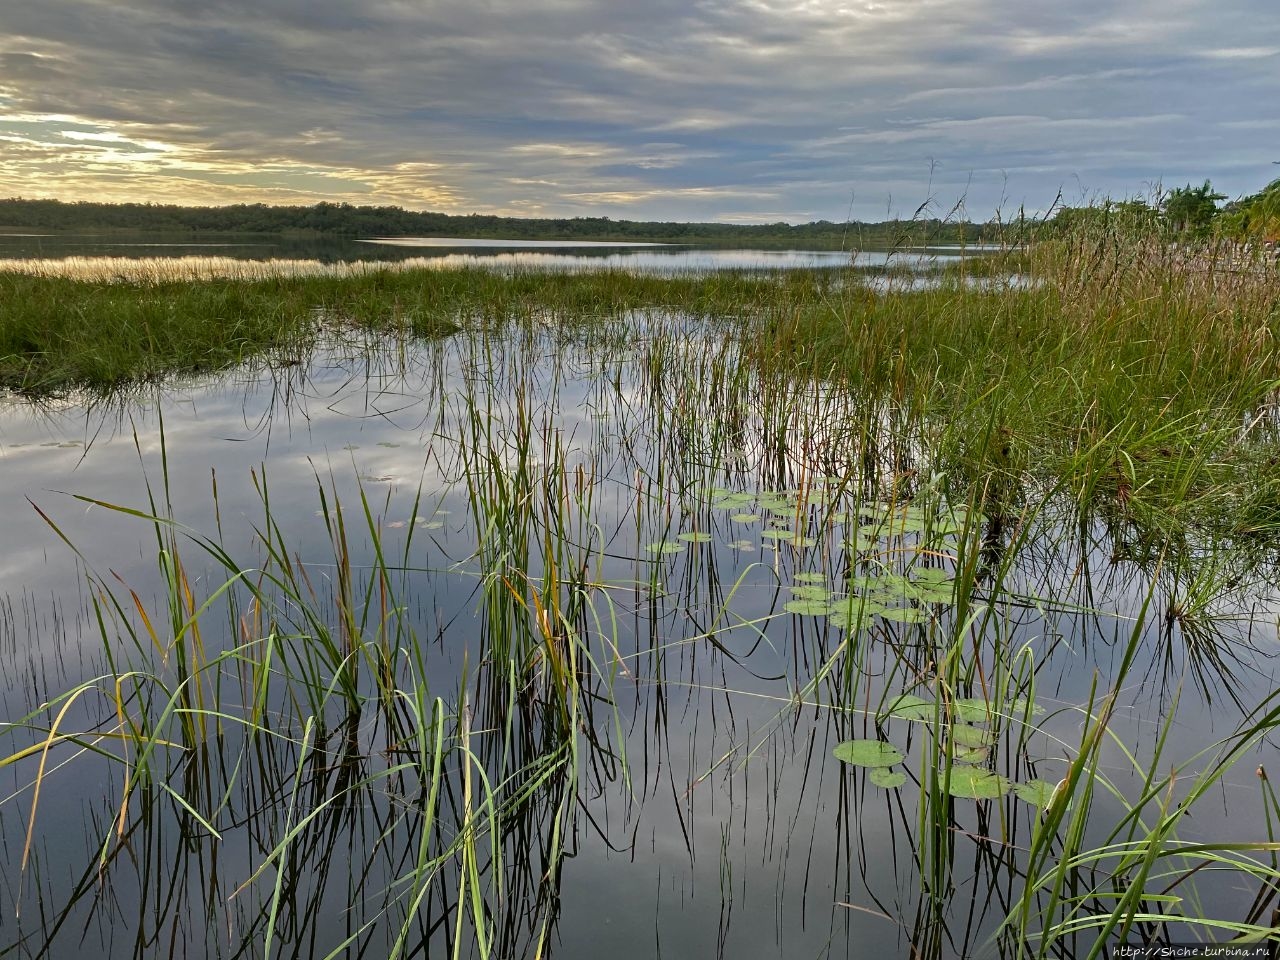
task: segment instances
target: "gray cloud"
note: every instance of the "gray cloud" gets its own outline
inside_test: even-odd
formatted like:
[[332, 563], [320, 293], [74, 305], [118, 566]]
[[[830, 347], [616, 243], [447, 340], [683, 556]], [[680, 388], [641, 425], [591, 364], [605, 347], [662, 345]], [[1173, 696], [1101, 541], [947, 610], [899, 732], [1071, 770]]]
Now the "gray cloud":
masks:
[[1137, 0], [1049, 5], [1008, 0], [660, 0], [644, 4], [559, 0], [469, 2], [270, 0], [45, 0], [0, 11], [0, 194], [206, 202], [350, 200], [446, 210], [685, 219], [842, 219], [852, 190], [858, 216], [881, 217], [891, 202], [907, 214], [932, 193], [943, 211], [964, 194], [970, 215], [986, 217], [997, 204], [1045, 207], [1058, 192], [1123, 194], [1210, 177], [1227, 193], [1250, 192], [1271, 175], [1278, 145], [1267, 115], [1280, 96], [1280, 27], [1265, 0]]

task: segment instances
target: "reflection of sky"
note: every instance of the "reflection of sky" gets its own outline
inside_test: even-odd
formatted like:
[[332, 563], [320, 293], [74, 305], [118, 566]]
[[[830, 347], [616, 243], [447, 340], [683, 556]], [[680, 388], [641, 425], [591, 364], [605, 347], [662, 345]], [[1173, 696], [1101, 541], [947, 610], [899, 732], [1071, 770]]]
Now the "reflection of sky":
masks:
[[[765, 271], [883, 266], [889, 263], [917, 269], [955, 259], [958, 250], [935, 248], [922, 252], [726, 249], [706, 249], [636, 244], [601, 245], [599, 249], [584, 251], [579, 244], [544, 243], [537, 249], [508, 249], [521, 244], [468, 242], [457, 244], [405, 242], [391, 248], [400, 251], [424, 247], [436, 251], [427, 255], [378, 259], [365, 255], [358, 259], [323, 260], [278, 258], [264, 259], [252, 247], [235, 253], [223, 249], [206, 255], [193, 255], [191, 245], [176, 245], [167, 253], [149, 248], [140, 256], [78, 252], [74, 247], [53, 255], [0, 257], [0, 270], [43, 276], [63, 276], [106, 281], [129, 278], [176, 281], [230, 277], [248, 279], [279, 276], [338, 276], [361, 275], [383, 269], [400, 270], [478, 268], [512, 272], [525, 271], [589, 272], [614, 270], [663, 275], [725, 271]], [[572, 252], [545, 252], [556, 247], [573, 247]]]
[[[482, 357], [461, 337], [397, 354], [373, 350], [357, 360], [321, 351], [307, 366], [249, 370], [220, 380], [171, 386], [111, 405], [62, 404], [39, 411], [13, 399], [0, 408], [2, 591], [34, 606], [84, 603], [74, 558], [24, 498], [45, 509], [100, 575], [115, 572], [150, 602], [157, 591], [154, 537], [146, 523], [68, 498], [67, 492], [146, 510], [145, 474], [161, 497], [161, 417], [174, 516], [205, 535], [221, 524], [224, 544], [248, 566], [258, 562], [252, 528], [262, 520], [252, 475], [268, 477], [273, 515], [290, 545], [322, 578], [330, 553], [318, 511], [317, 479], [346, 505], [348, 522], [359, 528], [358, 490], [363, 487], [392, 557], [417, 525], [410, 563], [426, 569], [413, 602], [420, 624], [449, 623], [448, 644], [432, 648], [447, 682], [454, 648], [476, 641], [474, 581], [464, 574], [477, 537], [467, 515], [460, 454], [468, 439], [463, 392], [469, 385], [498, 448], [487, 469], [512, 468], [511, 434], [522, 384], [536, 403], [525, 411], [538, 434], [557, 437], [568, 467], [599, 465], [592, 518], [602, 536], [598, 575], [613, 589], [589, 594], [601, 623], [617, 615], [627, 671], [615, 676], [613, 690], [632, 753], [634, 788], [610, 783], [591, 809], [636, 827], [637, 850], [618, 855], [589, 840], [566, 868], [562, 956], [586, 959], [609, 947], [629, 955], [658, 928], [662, 945], [690, 955], [716, 949], [722, 852], [735, 871], [726, 956], [817, 956], [834, 930], [898, 953], [897, 926], [874, 916], [833, 912], [836, 900], [872, 907], [871, 892], [896, 903], [910, 863], [893, 841], [901, 825], [884, 795], [827, 758], [839, 738], [871, 734], [857, 710], [787, 713], [787, 700], [840, 639], [821, 619], [780, 614], [797, 571], [835, 572], [836, 534], [813, 552], [724, 550], [722, 542], [760, 529], [696, 505], [708, 478], [736, 490], [760, 487], [764, 458], [760, 410], [748, 402], [742, 468], [701, 462], [704, 441], [731, 412], [723, 394], [681, 396], [674, 387], [714, 351], [715, 338], [686, 323], [683, 345], [667, 355], [668, 381], [648, 383], [640, 319], [634, 327], [618, 351], [555, 343], [543, 332], [522, 343], [495, 337]], [[1079, 714], [1096, 669], [1107, 686], [1143, 592], [1131, 569], [1110, 564], [1101, 546], [1067, 543], [1029, 546], [1010, 578], [1009, 587], [1046, 603], [1088, 603], [1123, 614], [1090, 620], [1019, 605], [1003, 609], [973, 642], [1026, 646], [1037, 658], [1043, 731], [1027, 743], [1041, 775], [1056, 780], [1079, 741]], [[808, 449], [838, 450], [851, 428], [840, 416], [840, 391], [821, 384], [796, 402], [786, 444], [797, 467]], [[1164, 691], [1140, 669], [1121, 700], [1112, 731], [1125, 745], [1151, 749]], [[1230, 731], [1235, 714], [1205, 704], [1187, 689], [1172, 749], [1179, 760]], [[707, 528], [718, 540], [663, 561], [635, 560], [643, 543]], [[913, 643], [912, 629], [882, 624], [866, 645], [868, 657], [892, 659], [894, 649]], [[653, 475], [660, 467], [672, 476], [666, 502], [637, 509], [637, 471]], [[699, 640], [722, 603], [751, 628], [724, 631], [717, 639], [733, 662]], [[1138, 783], [1117, 743], [1103, 753], [1104, 772], [1125, 790]], [[93, 636], [55, 679], [66, 685], [95, 670]], [[831, 834], [845, 816], [861, 827], [852, 865]], [[206, 589], [219, 574], [187, 547], [188, 571]], [[687, 447], [682, 461], [655, 431], [659, 411]], [[903, 746], [921, 743], [920, 725], [894, 721], [885, 728]], [[642, 585], [654, 570], [672, 595], [650, 607]], [[649, 629], [663, 649], [669, 688], [656, 685]], [[48, 638], [34, 632], [13, 646], [39, 657]], [[1270, 689], [1268, 676], [1247, 676], [1240, 688], [1251, 695]], [[1207, 815], [1191, 826], [1208, 836], [1228, 828]], [[956, 805], [961, 824], [974, 830], [973, 807]], [[857, 877], [858, 858], [874, 866], [868, 886]], [[1096, 802], [1102, 823], [1116, 810], [1105, 795]], [[11, 695], [15, 686], [6, 657], [0, 675]], [[1158, 664], [1160, 650], [1148, 642], [1142, 659]], [[777, 717], [788, 718], [776, 736], [762, 738]], [[215, 517], [211, 493], [215, 474], [221, 508]], [[1086, 591], [1084, 561], [1098, 573]], [[640, 742], [661, 738], [651, 758]], [[746, 765], [744, 747], [761, 747]], [[689, 863], [686, 829], [697, 857]]]

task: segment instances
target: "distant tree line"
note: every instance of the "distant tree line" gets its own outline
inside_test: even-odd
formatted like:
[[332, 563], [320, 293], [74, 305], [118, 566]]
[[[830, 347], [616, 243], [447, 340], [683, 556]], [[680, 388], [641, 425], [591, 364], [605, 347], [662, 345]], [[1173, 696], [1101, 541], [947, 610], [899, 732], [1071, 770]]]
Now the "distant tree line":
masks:
[[1043, 226], [1048, 235], [1094, 225], [1120, 226], [1144, 232], [1161, 232], [1173, 239], [1204, 239], [1219, 237], [1245, 242], [1280, 242], [1280, 178], [1257, 193], [1224, 203], [1227, 197], [1215, 190], [1208, 179], [1200, 186], [1187, 185], [1147, 199], [1108, 200], [1083, 207], [1065, 207], [1057, 210]]
[[507, 239], [671, 241], [709, 243], [799, 243], [832, 247], [908, 243], [973, 241], [981, 238], [982, 225], [921, 218], [874, 223], [817, 221], [797, 226], [782, 222], [758, 225], [614, 220], [607, 217], [552, 218], [515, 218], [474, 214], [461, 216], [407, 210], [393, 206], [361, 206], [323, 202], [310, 206], [272, 206], [261, 204], [208, 207], [134, 203], [118, 204], [13, 198], [0, 200], [0, 228], [63, 231], [143, 231], [155, 233], [299, 235], [339, 237], [424, 236]]

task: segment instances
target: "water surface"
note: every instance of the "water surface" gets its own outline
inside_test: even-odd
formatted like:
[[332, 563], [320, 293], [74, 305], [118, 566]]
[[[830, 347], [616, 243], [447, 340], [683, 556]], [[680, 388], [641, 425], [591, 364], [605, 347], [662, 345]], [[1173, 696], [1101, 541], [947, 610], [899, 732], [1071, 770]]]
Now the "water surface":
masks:
[[[494, 954], [571, 957], [720, 956], [1007, 955], [996, 937], [1039, 809], [1016, 798], [949, 800], [939, 835], [922, 828], [930, 725], [886, 708], [900, 695], [937, 696], [935, 642], [955, 627], [954, 577], [967, 529], [997, 566], [1017, 533], [934, 487], [926, 436], [862, 432], [857, 398], [829, 384], [761, 384], [740, 361], [728, 328], [659, 314], [624, 317], [582, 334], [542, 328], [470, 332], [432, 343], [328, 342], [304, 364], [259, 362], [223, 377], [142, 389], [108, 402], [4, 400], [0, 410], [4, 603], [0, 604], [0, 684], [10, 722], [76, 685], [132, 667], [154, 673], [151, 695], [182, 688], [176, 650], [156, 652], [138, 612], [147, 608], [163, 640], [170, 582], [159, 573], [179, 553], [194, 597], [215, 599], [202, 623], [207, 654], [280, 636], [264, 721], [271, 734], [249, 739], [241, 726], [259, 688], [244, 660], [230, 659], [204, 679], [229, 719], [206, 753], [166, 748], [161, 766], [209, 823], [165, 795], [123, 804], [124, 767], [71, 743], [50, 752], [28, 865], [22, 863], [37, 756], [3, 767], [3, 848], [4, 941], [19, 956], [261, 955], [270, 930], [274, 956], [387, 955], [403, 930], [413, 951], [477, 953], [466, 868], [447, 858], [415, 899], [415, 858], [465, 831], [467, 764], [516, 790], [537, 761], [572, 743], [577, 766], [557, 765], [537, 794], [506, 806], [480, 844], [484, 912]], [[975, 622], [955, 694], [1009, 713], [964, 720], [989, 745], [979, 764], [1013, 782], [1059, 781], [1078, 750], [1091, 688], [1115, 675], [1148, 591], [1165, 601], [1177, 591], [1176, 576], [1124, 545], [1125, 531], [1053, 504], [999, 583], [979, 577], [971, 601], [989, 613]], [[1219, 678], [1197, 685], [1188, 638], [1155, 616], [1140, 626], [1139, 664], [1119, 694], [1102, 772], [1119, 797], [1135, 795], [1175, 697], [1181, 701], [1162, 763], [1202, 767], [1201, 751], [1232, 732], [1242, 713]], [[353, 650], [381, 651], [400, 690], [416, 685], [452, 713], [435, 840], [423, 840], [429, 778], [412, 764], [395, 773], [409, 740], [378, 707], [379, 671], [364, 663], [354, 710], [318, 654], [318, 630], [288, 601], [261, 617], [203, 543], [215, 544], [251, 579], [281, 546], [336, 624], [349, 609]], [[1274, 690], [1273, 567], [1245, 565], [1219, 602], [1216, 641], [1234, 653], [1231, 694], [1250, 705]], [[1252, 761], [1225, 779], [1220, 803], [1200, 808], [1180, 839], [1203, 840], [1261, 830]], [[832, 753], [851, 738], [881, 738], [904, 752], [902, 785], [885, 789]], [[117, 721], [110, 678], [70, 706], [63, 728], [105, 732]], [[1205, 915], [1238, 918], [1246, 884], [1200, 886]], [[556, 697], [556, 654], [577, 650], [583, 695], [568, 706]], [[1099, 843], [1124, 807], [1100, 789], [1091, 821]], [[550, 632], [509, 675], [500, 644]], [[281, 677], [305, 667], [328, 692], [314, 704]], [[107, 505], [174, 518], [182, 530], [170, 541], [167, 530]], [[878, 601], [865, 617], [830, 613], [870, 590]], [[9, 729], [1, 755], [31, 744], [30, 729]], [[931, 863], [945, 837], [941, 888]]]

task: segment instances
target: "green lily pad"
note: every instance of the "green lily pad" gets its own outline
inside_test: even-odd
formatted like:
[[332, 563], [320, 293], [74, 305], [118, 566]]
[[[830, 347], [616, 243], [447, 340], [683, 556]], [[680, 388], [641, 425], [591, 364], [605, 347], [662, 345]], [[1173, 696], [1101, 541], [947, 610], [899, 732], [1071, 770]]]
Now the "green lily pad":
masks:
[[794, 577], [795, 582], [809, 584], [825, 584], [827, 581], [827, 576], [822, 573], [811, 571], [796, 573]]
[[892, 607], [884, 610], [880, 615], [886, 620], [904, 623], [920, 623], [927, 622], [930, 618], [929, 612], [919, 607]]
[[999, 775], [979, 767], [963, 766], [953, 766], [950, 771], [948, 791], [952, 797], [972, 799], [995, 799], [1003, 795], [1009, 788], [1009, 782]]
[[901, 762], [905, 758], [900, 750], [891, 744], [884, 741], [871, 739], [855, 739], [840, 743], [834, 748], [833, 755], [842, 762], [864, 767], [890, 767]]
[[967, 698], [954, 701], [952, 706], [955, 717], [962, 721], [973, 723], [987, 723], [994, 717], [994, 710], [988, 702], [980, 698]]
[[901, 535], [921, 533], [926, 529], [927, 522], [924, 518], [907, 516], [896, 516], [889, 519], [888, 528], [893, 535]]
[[791, 588], [793, 594], [796, 599], [813, 600], [819, 600], [829, 603], [831, 596], [830, 592], [825, 586], [811, 585], [799, 585]]
[[786, 603], [784, 609], [790, 613], [807, 616], [823, 616], [829, 613], [829, 604], [826, 600], [804, 599], [795, 599]]
[[829, 619], [832, 624], [838, 627], [855, 626], [867, 622], [885, 609], [883, 605], [870, 600], [855, 597], [839, 600], [829, 608]]
[[860, 527], [856, 535], [853, 545], [857, 550], [867, 550], [876, 548], [887, 538], [887, 534], [882, 530], [874, 527]]
[[988, 751], [985, 747], [970, 747], [957, 745], [953, 747], [952, 755], [952, 759], [957, 762], [967, 764], [981, 764], [987, 759]]
[[903, 694], [889, 703], [886, 709], [886, 714], [912, 720], [928, 720], [934, 717], [936, 709], [936, 703], [911, 694]]
[[817, 542], [814, 538], [794, 536], [789, 530], [766, 530], [761, 532], [761, 536], [770, 541], [775, 548], [783, 543], [798, 548], [815, 546]]
[[701, 543], [710, 542], [713, 538], [711, 534], [705, 532], [695, 531], [690, 532], [683, 532], [677, 535], [679, 540], [691, 543]]
[[914, 598], [923, 603], [934, 604], [950, 604], [954, 598], [951, 587], [937, 587], [929, 585], [922, 585], [915, 588], [913, 592]]
[[1042, 809], [1047, 809], [1058, 785], [1038, 779], [1021, 783], [1013, 783], [1012, 788], [1015, 795], [1020, 799]]
[[869, 772], [869, 779], [872, 784], [887, 789], [893, 789], [899, 787], [905, 783], [906, 779], [905, 773], [883, 767], [876, 767]]
[[954, 582], [954, 578], [946, 569], [934, 567], [917, 567], [912, 572], [913, 579], [916, 583], [937, 585], [948, 584]]
[[[997, 716], [1019, 718], [1027, 711], [1027, 702], [1023, 697], [1007, 700], [1000, 704], [991, 704], [980, 698], [964, 698], [954, 702], [954, 714], [958, 719], [969, 722], [986, 723]], [[1043, 713], [1043, 708], [1036, 706], [1031, 709], [1033, 714]]]
[[728, 546], [735, 551], [744, 552], [752, 552], [756, 550], [756, 544], [750, 540], [741, 539], [729, 542]]
[[757, 522], [761, 519], [758, 515], [751, 513], [735, 513], [730, 516], [730, 520], [741, 523], [752, 523]]
[[685, 544], [668, 541], [659, 541], [645, 546], [645, 550], [650, 553], [664, 555], [674, 554], [682, 552], [686, 549]]
[[991, 731], [979, 727], [962, 724], [956, 724], [951, 727], [950, 734], [953, 742], [962, 746], [972, 748], [989, 746], [991, 738]]

